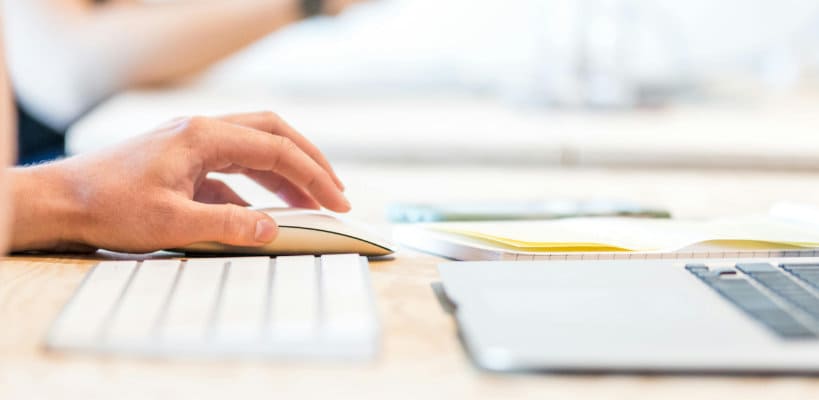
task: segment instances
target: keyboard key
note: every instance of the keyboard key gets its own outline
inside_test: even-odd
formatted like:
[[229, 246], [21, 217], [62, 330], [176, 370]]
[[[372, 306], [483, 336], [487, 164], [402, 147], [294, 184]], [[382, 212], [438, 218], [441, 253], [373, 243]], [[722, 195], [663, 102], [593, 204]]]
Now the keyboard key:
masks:
[[229, 262], [216, 321], [215, 337], [218, 341], [228, 343], [250, 343], [261, 340], [267, 310], [270, 269], [270, 258], [249, 258], [247, 259], [236, 259]]
[[767, 263], [750, 263], [746, 264], [745, 263], [741, 264], [737, 264], [737, 268], [746, 273], [747, 274], [757, 273], [764, 272], [772, 272], [776, 273], [780, 271], [772, 265]]
[[262, 337], [268, 300], [268, 290], [270, 278], [270, 258], [252, 258], [250, 259], [237, 259], [229, 262], [225, 281], [222, 288], [222, 298], [219, 304], [215, 333], [217, 340], [227, 343], [251, 343], [255, 341], [260, 341]]
[[794, 276], [818, 290], [819, 290], [819, 264], [783, 264], [782, 268], [789, 272]]
[[[750, 316], [766, 326], [780, 336], [789, 339], [813, 339], [817, 337], [815, 333], [760, 290], [753, 286], [746, 278], [734, 275], [725, 276], [715, 272], [708, 272], [696, 269], [691, 272], [695, 275]], [[756, 268], [763, 270], [762, 266], [745, 268], [749, 270]]]
[[270, 329], [273, 340], [294, 341], [312, 340], [316, 333], [319, 312], [318, 285], [316, 259], [312, 256], [293, 256], [291, 257], [278, 257], [274, 265], [273, 284], [273, 293]]
[[794, 264], [782, 264], [782, 267], [786, 269], [801, 269], [799, 270], [806, 269], [819, 270], [819, 264], [809, 263], [798, 263]]
[[114, 313], [106, 337], [109, 342], [143, 342], [151, 340], [169, 294], [179, 268], [179, 260], [148, 260], [142, 262], [125, 292], [119, 307]]
[[58, 345], [62, 343], [72, 347], [93, 346], [100, 338], [103, 326], [121, 295], [137, 265], [136, 261], [118, 261], [116, 262], [102, 262], [93, 268], [74, 296], [67, 305], [62, 314], [56, 322], [50, 336], [53, 338], [52, 344]]
[[737, 266], [741, 270], [774, 293], [813, 317], [819, 320], [819, 298], [810, 291], [794, 281], [780, 269], [776, 268], [769, 264], [742, 264]]
[[696, 272], [705, 272], [709, 271], [709, 269], [706, 265], [702, 264], [688, 264], [684, 267], [693, 273]]
[[165, 319], [160, 333], [163, 341], [188, 345], [204, 341], [213, 318], [216, 304], [226, 264], [225, 260], [190, 259], [185, 263], [180, 273], [176, 287], [170, 299]]
[[324, 326], [326, 335], [330, 337], [339, 336], [358, 336], [370, 334], [376, 329], [376, 325], [371, 308], [372, 303], [366, 285], [366, 263], [362, 263], [360, 256], [352, 254], [350, 255], [335, 255], [322, 257], [321, 275], [324, 317]]

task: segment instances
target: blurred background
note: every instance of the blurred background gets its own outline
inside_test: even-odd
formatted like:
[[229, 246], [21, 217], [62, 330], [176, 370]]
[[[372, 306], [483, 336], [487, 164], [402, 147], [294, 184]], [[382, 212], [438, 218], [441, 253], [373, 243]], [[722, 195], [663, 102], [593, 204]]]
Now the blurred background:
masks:
[[[331, 8], [312, 18], [300, 19], [296, 0], [261, 1], [173, 0], [136, 1], [34, 0], [7, 2], [7, 35], [12, 77], [22, 115], [21, 162], [32, 162], [62, 155], [98, 149], [144, 131], [173, 116], [273, 109], [310, 137], [335, 160], [410, 163], [487, 163], [509, 164], [733, 167], [819, 170], [816, 107], [819, 103], [819, 3], [809, 0], [415, 0], [330, 1]], [[261, 16], [260, 3], [275, 4]]]
[[819, 40], [819, 8], [814, 1], [730, 0], [726, 1], [632, 0], [517, 0], [511, 1], [471, 0], [381, 0], [355, 6], [338, 19], [317, 20], [295, 26], [268, 37], [213, 69], [210, 76], [214, 81], [269, 85], [273, 90], [316, 91], [324, 93], [454, 91], [498, 97], [512, 106], [604, 107], [641, 107], [702, 98], [715, 83], [758, 85], [773, 90], [791, 90], [816, 67]]

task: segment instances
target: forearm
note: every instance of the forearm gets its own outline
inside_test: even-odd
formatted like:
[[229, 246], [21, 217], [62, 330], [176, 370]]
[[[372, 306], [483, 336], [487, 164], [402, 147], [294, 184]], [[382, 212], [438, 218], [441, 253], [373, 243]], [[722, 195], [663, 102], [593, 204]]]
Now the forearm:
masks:
[[174, 80], [201, 69], [282, 26], [300, 18], [299, 0], [201, 0], [162, 4], [116, 3], [106, 6], [93, 6], [82, 0], [4, 0], [9, 30], [13, 38], [9, 41], [10, 59], [18, 96], [40, 118], [56, 129], [63, 129], [82, 112], [112, 93], [127, 87]]
[[81, 205], [76, 200], [76, 188], [72, 188], [59, 167], [54, 164], [32, 167], [11, 169], [8, 177], [12, 180], [12, 199], [14, 206], [11, 235], [11, 251], [15, 252], [37, 250], [62, 251], [84, 251], [90, 249], [83, 245], [82, 234], [85, 214]]
[[299, 19], [301, 14], [298, 0], [239, 0], [227, 1], [204, 1], [180, 2], [158, 5], [116, 5], [95, 8], [79, 21], [84, 44], [94, 44], [98, 57], [92, 58], [106, 64], [101, 66], [116, 73], [118, 83], [125, 86], [129, 85], [161, 82], [178, 78], [201, 69], [249, 44], [273, 31]]
[[6, 72], [4, 37], [2, 30], [3, 24], [3, 16], [0, 14], [0, 255], [4, 255], [7, 249], [8, 231], [8, 224], [11, 213], [11, 208], [9, 202], [10, 197], [9, 188], [10, 184], [6, 171], [12, 160], [13, 156], [13, 151], [16, 147], [16, 143], [14, 137], [15, 127], [14, 114], [11, 102], [11, 92]]

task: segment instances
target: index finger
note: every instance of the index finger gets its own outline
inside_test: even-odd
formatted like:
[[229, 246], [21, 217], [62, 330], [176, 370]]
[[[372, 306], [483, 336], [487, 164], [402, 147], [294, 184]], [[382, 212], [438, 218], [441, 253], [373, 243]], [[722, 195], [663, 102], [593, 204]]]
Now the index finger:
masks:
[[316, 146], [305, 137], [299, 133], [280, 117], [276, 113], [270, 112], [257, 112], [253, 113], [236, 114], [217, 117], [223, 121], [244, 126], [269, 133], [286, 137], [289, 139], [320, 165], [331, 177], [338, 188], [343, 191], [345, 187], [324, 155]]
[[279, 174], [309, 194], [325, 207], [334, 211], [345, 212], [351, 208], [349, 202], [332, 180], [330, 174], [289, 139], [283, 136], [273, 135], [250, 128], [214, 119], [194, 118], [187, 124], [183, 140], [189, 141], [188, 145], [201, 159], [202, 164], [207, 171], [219, 171], [234, 165], [253, 170], [273, 172]]

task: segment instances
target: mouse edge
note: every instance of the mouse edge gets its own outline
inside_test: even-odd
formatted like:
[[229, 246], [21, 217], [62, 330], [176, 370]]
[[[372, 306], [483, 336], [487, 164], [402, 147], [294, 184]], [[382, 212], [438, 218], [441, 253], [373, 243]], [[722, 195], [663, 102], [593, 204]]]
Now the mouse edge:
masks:
[[383, 256], [395, 253], [396, 249], [395, 245], [386, 240], [375, 240], [362, 237], [333, 230], [310, 227], [287, 225], [280, 225], [279, 228], [296, 229], [301, 230], [321, 232], [333, 235], [341, 236], [358, 241], [363, 242], [381, 249], [385, 252], [377, 255]]
[[278, 256], [311, 255], [316, 256], [338, 254], [358, 254], [368, 257], [382, 257], [394, 254], [396, 250], [392, 244], [386, 241], [375, 241], [344, 233], [316, 228], [310, 228], [299, 226], [290, 226], [284, 225], [279, 228], [285, 228], [306, 231], [320, 232], [354, 241], [365, 247], [341, 251], [337, 249], [323, 252], [310, 250], [305, 248], [295, 250], [286, 248], [263, 249], [271, 244], [253, 247], [228, 245], [216, 242], [205, 242], [193, 243], [189, 245], [168, 250], [189, 255], [237, 256], [260, 255], [273, 257]]

